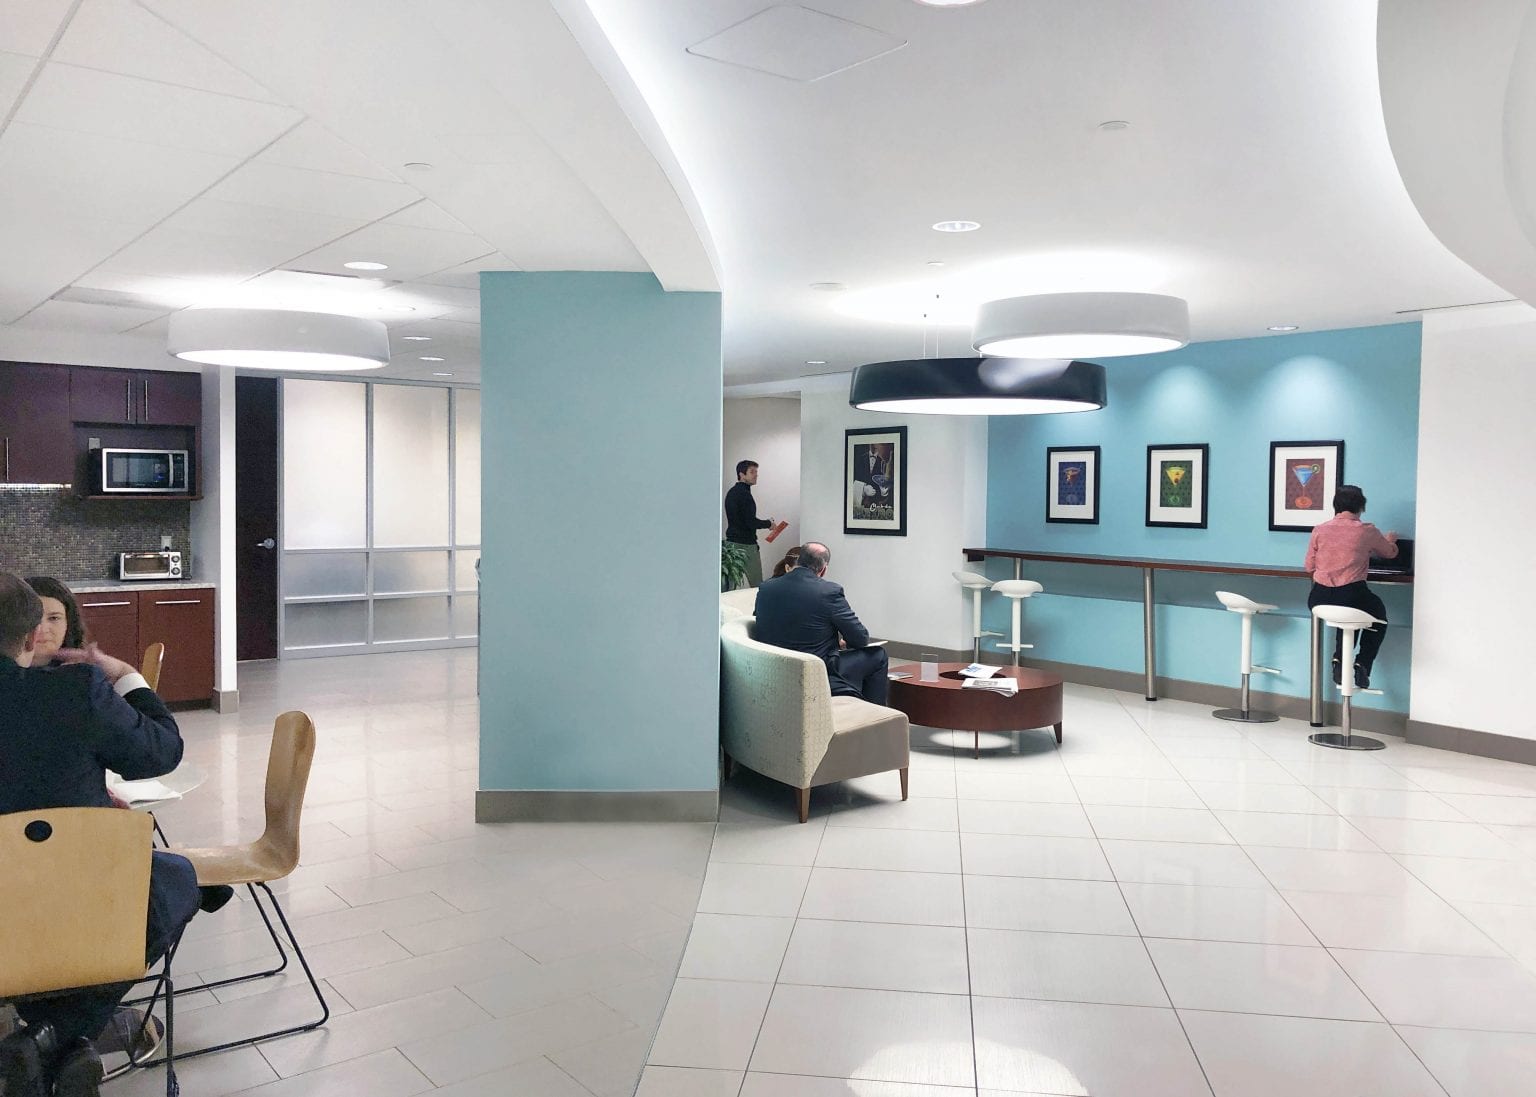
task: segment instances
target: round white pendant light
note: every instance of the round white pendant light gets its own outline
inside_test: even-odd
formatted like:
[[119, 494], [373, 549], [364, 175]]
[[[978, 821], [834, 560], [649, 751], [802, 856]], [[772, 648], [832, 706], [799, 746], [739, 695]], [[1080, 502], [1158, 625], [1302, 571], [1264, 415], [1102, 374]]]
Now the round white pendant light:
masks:
[[1154, 353], [1177, 349], [1189, 343], [1188, 305], [1182, 298], [1148, 293], [1082, 292], [1013, 297], [982, 304], [973, 327], [973, 346], [982, 354], [1026, 358], [1097, 358]]
[[1076, 412], [1098, 410], [1107, 405], [1106, 373], [1102, 364], [1074, 361], [1042, 361], [995, 358], [938, 358], [870, 363], [856, 367], [850, 385], [849, 405], [862, 410], [898, 413], [952, 415], [1016, 415]]
[[170, 315], [168, 349], [171, 354], [184, 360], [239, 368], [338, 372], [380, 368], [390, 359], [387, 329], [379, 320], [333, 314], [267, 309], [210, 308], [185, 310]]

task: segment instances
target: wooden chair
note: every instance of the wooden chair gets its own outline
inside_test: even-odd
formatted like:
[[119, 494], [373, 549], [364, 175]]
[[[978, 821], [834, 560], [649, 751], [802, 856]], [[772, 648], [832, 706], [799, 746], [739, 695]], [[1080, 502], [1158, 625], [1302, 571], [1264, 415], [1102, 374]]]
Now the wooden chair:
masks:
[[298, 865], [302, 807], [315, 747], [315, 729], [311, 717], [299, 710], [277, 716], [270, 749], [265, 792], [265, 832], [255, 841], [244, 845], [204, 848], [175, 847], [172, 851], [191, 860], [200, 886], [246, 886], [281, 957], [276, 968], [231, 977], [186, 989], [190, 993], [276, 975], [285, 969], [289, 958], [262, 901], [263, 892], [277, 917], [286, 938], [307, 977], [322, 1012], [318, 1020], [186, 1053], [181, 1057], [190, 1057], [320, 1027], [329, 1019], [329, 1007], [277, 899], [268, 884], [288, 876]]
[[[146, 978], [145, 949], [151, 856], [151, 818], [141, 813], [99, 808], [62, 808], [0, 815], [0, 911], [0, 1001], [50, 996], [102, 985], [134, 982]], [[166, 1059], [174, 1059], [174, 988], [170, 974], [174, 945], [165, 959], [152, 1005], [164, 991]], [[167, 1097], [180, 1092], [173, 1067], [167, 1062]]]
[[151, 690], [158, 691], [165, 650], [165, 645], [159, 641], [148, 646], [145, 650], [141, 664], [140, 673], [146, 680]]

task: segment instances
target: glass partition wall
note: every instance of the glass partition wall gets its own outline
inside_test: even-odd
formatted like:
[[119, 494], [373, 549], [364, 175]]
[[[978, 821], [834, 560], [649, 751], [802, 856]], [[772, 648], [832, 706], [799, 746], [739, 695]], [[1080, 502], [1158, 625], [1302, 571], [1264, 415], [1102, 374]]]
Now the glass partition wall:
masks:
[[281, 651], [285, 657], [470, 645], [476, 641], [476, 569], [480, 537], [480, 395], [478, 390], [421, 385], [288, 378], [282, 381]]

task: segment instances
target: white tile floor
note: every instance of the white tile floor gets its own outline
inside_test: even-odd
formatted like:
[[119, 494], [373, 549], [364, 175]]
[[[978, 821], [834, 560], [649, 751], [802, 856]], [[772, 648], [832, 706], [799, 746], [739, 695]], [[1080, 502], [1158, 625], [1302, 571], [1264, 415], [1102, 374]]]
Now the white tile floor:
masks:
[[[208, 784], [160, 815], [175, 840], [201, 844], [248, 839], [259, 830], [267, 737], [276, 712], [299, 706], [315, 715], [321, 738], [305, 816], [303, 866], [280, 890], [334, 1009], [325, 1030], [184, 1063], [184, 1090], [209, 1097], [235, 1093], [599, 1097], [638, 1097], [1292, 1097], [1525, 1097], [1536, 1074], [1536, 769], [1394, 743], [1383, 753], [1350, 756], [1309, 746], [1303, 724], [1232, 726], [1193, 706], [1069, 686], [1063, 747], [1044, 732], [984, 738], [980, 760], [956, 734], [915, 728], [911, 802], [902, 805], [893, 773], [816, 791], [810, 824], [795, 825], [789, 792], [744, 771], [724, 791], [720, 826], [474, 825], [477, 743], [472, 652], [437, 652], [243, 666], [239, 715], [184, 714], [189, 756], [209, 770]], [[306, 1016], [306, 987], [288, 975], [182, 999], [180, 1038], [190, 1044]], [[184, 980], [229, 974], [261, 958], [268, 943], [248, 902], [194, 922], [177, 965]], [[157, 1071], [113, 1082], [109, 1094], [159, 1094]]]
[[726, 787], [705, 886], [683, 966], [639, 1089], [640, 1097], [1002, 1097], [1051, 1094], [1099, 1097], [1525, 1097], [1536, 1074], [1536, 769], [1392, 742], [1383, 753], [1347, 755], [1308, 745], [1304, 724], [1236, 725], [1214, 721], [1204, 708], [1068, 686], [1065, 744], [1058, 749], [1047, 732], [985, 737], [980, 760], [956, 734], [915, 728], [910, 802], [901, 804], [894, 774], [816, 791], [809, 824], [796, 825], [788, 792], [747, 772]]

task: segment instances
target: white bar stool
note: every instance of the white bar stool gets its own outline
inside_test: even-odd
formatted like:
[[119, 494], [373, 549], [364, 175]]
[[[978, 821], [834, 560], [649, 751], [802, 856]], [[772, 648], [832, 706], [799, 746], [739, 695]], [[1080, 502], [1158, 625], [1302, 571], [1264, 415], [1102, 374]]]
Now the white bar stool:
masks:
[[1276, 722], [1279, 718], [1275, 712], [1250, 709], [1250, 677], [1252, 673], [1281, 674], [1279, 669], [1252, 664], [1252, 636], [1254, 615], [1275, 610], [1278, 606], [1260, 603], [1231, 592], [1217, 591], [1216, 595], [1226, 609], [1241, 616], [1241, 643], [1240, 666], [1241, 682], [1239, 707], [1213, 710], [1212, 715], [1218, 719], [1240, 722]]
[[1338, 687], [1342, 700], [1342, 732], [1318, 732], [1309, 736], [1309, 741], [1317, 745], [1346, 750], [1384, 750], [1385, 742], [1369, 737], [1352, 735], [1352, 697], [1357, 694], [1383, 695], [1381, 690], [1357, 687], [1354, 680], [1355, 642], [1358, 631], [1378, 623], [1385, 624], [1364, 611], [1350, 607], [1322, 605], [1313, 608], [1312, 614], [1326, 625], [1340, 630], [1342, 646], [1346, 656], [1342, 663]]
[[982, 637], [999, 636], [1003, 634], [982, 630], [982, 596], [984, 591], [992, 588], [993, 584], [986, 576], [974, 572], [961, 570], [953, 573], [954, 578], [964, 587], [972, 592], [973, 644], [973, 662], [980, 662]]
[[1021, 643], [1021, 601], [1043, 591], [1043, 587], [1039, 582], [1021, 579], [1001, 580], [992, 585], [992, 590], [1011, 600], [1011, 642], [996, 644], [997, 649], [1013, 652], [1013, 666], [1019, 666], [1019, 651], [1032, 649], [1034, 645]]

